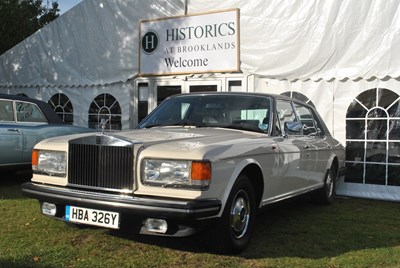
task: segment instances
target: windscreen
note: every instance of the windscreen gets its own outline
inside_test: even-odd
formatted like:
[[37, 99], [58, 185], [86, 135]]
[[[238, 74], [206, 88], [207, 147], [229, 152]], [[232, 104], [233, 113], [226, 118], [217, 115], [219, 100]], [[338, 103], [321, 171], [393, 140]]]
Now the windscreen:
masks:
[[165, 126], [186, 126], [209, 127], [217, 127], [232, 128], [267, 133], [270, 122], [270, 116], [271, 98], [266, 96], [221, 95], [220, 95], [182, 95], [182, 96], [170, 98], [157, 107], [152, 113], [139, 124], [138, 128], [145, 128]]

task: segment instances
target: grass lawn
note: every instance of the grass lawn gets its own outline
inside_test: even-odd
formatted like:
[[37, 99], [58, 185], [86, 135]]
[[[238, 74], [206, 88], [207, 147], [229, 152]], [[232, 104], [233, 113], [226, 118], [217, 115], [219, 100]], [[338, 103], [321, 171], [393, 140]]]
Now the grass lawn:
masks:
[[226, 256], [213, 254], [204, 246], [201, 235], [188, 238], [165, 238], [126, 234], [102, 229], [90, 228], [79, 229], [41, 215], [37, 201], [23, 197], [19, 186], [27, 178], [21, 177], [0, 178], [0, 267], [319, 267], [400, 267], [400, 203], [344, 198], [338, 198], [333, 205], [327, 207], [314, 205], [305, 198], [275, 206], [258, 217], [254, 236], [249, 246], [242, 254], [235, 256]]

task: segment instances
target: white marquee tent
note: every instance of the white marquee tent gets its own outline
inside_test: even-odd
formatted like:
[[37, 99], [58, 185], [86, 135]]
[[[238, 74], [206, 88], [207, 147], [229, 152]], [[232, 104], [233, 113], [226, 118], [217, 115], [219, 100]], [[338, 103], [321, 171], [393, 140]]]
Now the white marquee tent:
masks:
[[[237, 0], [223, 1], [201, 0], [118, 0], [107, 1], [95, 0], [85, 0], [78, 5], [0, 57], [0, 92], [11, 93], [21, 93], [46, 101], [57, 92], [65, 93], [75, 103], [74, 114], [74, 124], [87, 126], [87, 110], [95, 95], [112, 92], [122, 108], [122, 128], [131, 127], [136, 107], [131, 101], [136, 98], [135, 83], [139, 70], [138, 62], [139, 46], [139, 20], [152, 19], [236, 8], [240, 9], [240, 69], [245, 78], [252, 81], [242, 90], [304, 96], [315, 105], [324, 118], [333, 135], [348, 147], [348, 165], [353, 166], [358, 178], [352, 177], [340, 183], [338, 190], [339, 194], [400, 201], [400, 130], [400, 52], [400, 6], [397, 0], [347, 0], [335, 1], [313, 0]], [[356, 123], [366, 123], [357, 129]], [[379, 118], [387, 123], [377, 124]], [[360, 132], [356, 134], [349, 133], [354, 130]], [[380, 171], [374, 174], [373, 169]]]
[[[386, 1], [374, 0], [311, 1], [299, 0], [284, 1], [276, 0], [233, 0], [229, 1], [189, 0], [186, 7], [189, 14], [231, 8], [240, 8], [241, 42], [241, 70], [245, 73], [249, 73], [268, 78], [306, 81], [355, 79], [394, 78], [400, 77], [400, 56], [397, 52], [397, 46], [400, 41], [400, 7], [397, 0]], [[185, 2], [177, 0], [116, 0], [112, 1], [84, 0], [80, 4], [9, 51], [1, 56], [1, 86], [57, 86], [109, 84], [130, 79], [138, 73], [138, 23], [140, 19], [147, 19], [181, 15], [185, 14]]]

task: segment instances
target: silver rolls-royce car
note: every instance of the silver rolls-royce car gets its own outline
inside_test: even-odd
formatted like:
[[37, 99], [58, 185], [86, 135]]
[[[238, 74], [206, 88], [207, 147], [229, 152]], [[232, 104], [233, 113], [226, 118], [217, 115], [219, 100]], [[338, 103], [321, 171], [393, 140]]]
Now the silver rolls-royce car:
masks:
[[202, 229], [212, 236], [212, 247], [226, 253], [238, 253], [246, 247], [252, 235], [258, 210], [269, 204], [306, 193], [319, 203], [328, 204], [334, 200], [335, 184], [344, 164], [344, 147], [332, 137], [323, 121], [314, 108], [296, 100], [280, 96], [250, 93], [225, 93], [201, 93], [176, 95], [167, 99], [139, 124], [136, 130], [108, 133], [80, 134], [47, 139], [37, 144], [32, 153], [33, 180], [22, 184], [22, 190], [25, 195], [39, 200], [43, 214], [75, 224], [91, 225], [115, 229], [126, 228], [137, 233], [170, 236], [188, 236]]

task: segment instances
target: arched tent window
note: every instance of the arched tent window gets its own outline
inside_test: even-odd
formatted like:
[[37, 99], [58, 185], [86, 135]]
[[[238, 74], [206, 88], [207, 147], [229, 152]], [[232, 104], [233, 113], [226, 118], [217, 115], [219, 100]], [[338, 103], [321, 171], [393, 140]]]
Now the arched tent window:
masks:
[[106, 124], [105, 128], [108, 130], [121, 130], [122, 126], [121, 122], [121, 118], [122, 114], [120, 105], [118, 101], [110, 94], [105, 93], [97, 96], [91, 104], [88, 113], [88, 117], [89, 127], [96, 129], [102, 128], [100, 124], [103, 119]]
[[346, 165], [349, 170], [346, 175], [345, 180], [347, 182], [382, 185], [400, 186], [400, 99], [399, 95], [388, 89], [375, 88], [366, 91], [357, 96], [349, 106], [346, 116]]
[[290, 91], [286, 91], [288, 92], [281, 93], [281, 95], [293, 98], [299, 100], [312, 106], [315, 107], [315, 106], [311, 100], [308, 97], [301, 93]]
[[48, 103], [54, 110], [57, 114], [64, 122], [69, 124], [73, 124], [73, 106], [70, 100], [65, 94], [59, 93], [54, 95], [53, 95], [48, 102]]

